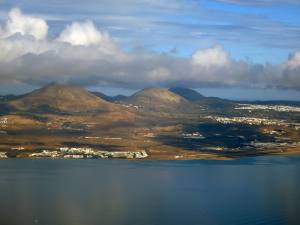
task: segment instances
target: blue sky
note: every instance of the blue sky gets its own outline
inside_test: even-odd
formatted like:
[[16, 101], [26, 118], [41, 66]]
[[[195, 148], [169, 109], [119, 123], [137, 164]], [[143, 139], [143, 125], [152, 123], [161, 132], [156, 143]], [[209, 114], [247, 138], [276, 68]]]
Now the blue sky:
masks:
[[[6, 62], [2, 65], [5, 72], [0, 77], [5, 84], [4, 90], [10, 91], [17, 87], [21, 90], [28, 90], [31, 85], [38, 86], [42, 85], [48, 80], [79, 83], [84, 85], [102, 88], [113, 94], [112, 90], [129, 89], [125, 93], [150, 85], [155, 85], [167, 87], [181, 84], [204, 91], [208, 95], [215, 93], [220, 96], [224, 95], [234, 98], [237, 93], [246, 93], [243, 99], [260, 98], [256, 93], [259, 88], [270, 89], [259, 93], [266, 93], [266, 98], [276, 98], [297, 100], [300, 88], [300, 64], [298, 54], [300, 47], [300, 0], [294, 0], [155, 0], [42, 0], [0, 0], [0, 19], [3, 31], [11, 8], [19, 8], [24, 14], [43, 19], [47, 24], [49, 29], [45, 38], [49, 43], [34, 42], [32, 45], [41, 47], [47, 45], [45, 53], [29, 50], [18, 58], [11, 59], [28, 63], [19, 67], [28, 69], [23, 73], [12, 79], [7, 76], [13, 71]], [[53, 47], [62, 36], [63, 31], [75, 21], [82, 23], [87, 20], [91, 20], [99, 31], [108, 33], [110, 39], [105, 43], [110, 43], [128, 54], [127, 59], [134, 57], [131, 69], [122, 62], [118, 71], [108, 68], [98, 71], [99, 68], [88, 62], [94, 70], [81, 70], [88, 75], [82, 74], [71, 77], [71, 71], [61, 69], [56, 72], [46, 70], [50, 67], [36, 68], [37, 61], [46, 62], [49, 58], [49, 52], [59, 49], [66, 48], [70, 51], [80, 51], [84, 56], [89, 54], [90, 45], [85, 49], [71, 48], [65, 45]], [[197, 63], [200, 70], [196, 73], [194, 68], [188, 68], [187, 76], [190, 80], [181, 78], [186, 75], [178, 68], [173, 66], [174, 62], [184, 68], [193, 63], [196, 53], [202, 50], [213, 60], [223, 60], [226, 70], [223, 77], [215, 74], [220, 70], [220, 63], [214, 64], [215, 68], [201, 68], [204, 62]], [[68, 55], [50, 66], [57, 67], [67, 67], [74, 64]], [[14, 41], [24, 44], [30, 42], [25, 31], [22, 37], [15, 37]], [[44, 77], [29, 74], [36, 74], [41, 71], [48, 71]], [[182, 72], [169, 79], [169, 73], [176, 71]], [[103, 55], [94, 53], [97, 60], [102, 60]], [[129, 73], [141, 74], [138, 78], [130, 75]], [[119, 49], [116, 54], [119, 61], [121, 56]], [[127, 77], [122, 80], [118, 79], [121, 74]], [[143, 75], [140, 69], [149, 70]], [[79, 24], [80, 28], [87, 26], [87, 24]], [[292, 70], [285, 68], [293, 64]], [[59, 78], [55, 73], [62, 73]], [[20, 51], [13, 48], [12, 52]], [[10, 40], [5, 40], [4, 46]], [[151, 57], [151, 63], [146, 62]], [[39, 56], [38, 60], [32, 56]], [[33, 54], [29, 58], [28, 53]], [[204, 69], [206, 74], [202, 75]]]
[[[122, 48], [130, 51], [138, 49], [144, 49], [159, 52], [169, 52], [176, 49], [175, 54], [185, 57], [193, 53], [196, 49], [209, 47], [215, 44], [221, 44], [235, 59], [246, 59], [259, 63], [269, 62], [274, 63], [283, 62], [291, 52], [300, 48], [300, 1], [279, 1], [251, 1], [243, 0], [239, 1], [177, 0], [164, 1], [154, 0], [143, 1], [135, 0], [100, 0], [74, 1], [24, 0], [20, 1], [12, 0], [1, 0], [1, 11], [7, 11], [13, 7], [20, 7], [24, 12], [42, 16], [47, 20], [50, 26], [50, 35], [57, 35], [69, 21], [91, 19], [101, 28], [107, 30]], [[255, 2], [263, 2], [258, 4]]]

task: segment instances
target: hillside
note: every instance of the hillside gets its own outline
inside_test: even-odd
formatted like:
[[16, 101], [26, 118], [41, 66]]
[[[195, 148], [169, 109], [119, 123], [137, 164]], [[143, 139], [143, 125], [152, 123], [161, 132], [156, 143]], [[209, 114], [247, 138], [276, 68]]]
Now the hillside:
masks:
[[59, 83], [52, 83], [42, 88], [37, 90], [36, 90], [22, 97], [15, 100], [10, 101], [9, 105], [17, 110], [23, 111], [54, 112], [65, 112], [69, 113], [76, 112], [82, 112], [105, 111], [113, 111], [120, 110], [120, 106], [108, 102], [94, 95], [82, 88], [76, 86], [57, 84]]
[[201, 100], [205, 97], [198, 92], [192, 89], [179, 87], [173, 87], [168, 90], [176, 94], [181, 96], [190, 101], [193, 102]]
[[224, 109], [228, 107], [232, 107], [235, 103], [235, 102], [228, 100], [215, 97], [206, 97], [202, 95], [198, 92], [194, 90], [188, 88], [174, 87], [176, 88], [171, 88], [168, 90], [194, 103], [199, 105], [208, 107], [212, 109]]
[[128, 97], [124, 95], [120, 95], [110, 96], [105, 94], [101, 92], [90, 92], [93, 94], [109, 102], [116, 102], [124, 100]]
[[135, 105], [141, 107], [145, 110], [156, 111], [182, 111], [180, 112], [186, 111], [193, 108], [191, 103], [184, 98], [166, 89], [160, 88], [147, 88], [137, 92], [131, 96], [129, 97], [124, 101], [125, 103]]

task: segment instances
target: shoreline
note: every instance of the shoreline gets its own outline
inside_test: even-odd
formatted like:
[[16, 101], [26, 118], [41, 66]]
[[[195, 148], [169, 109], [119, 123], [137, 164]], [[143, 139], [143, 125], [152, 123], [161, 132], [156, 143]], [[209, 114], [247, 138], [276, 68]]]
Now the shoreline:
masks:
[[155, 155], [150, 155], [146, 157], [140, 158], [136, 158], [132, 157], [128, 158], [124, 157], [107, 157], [103, 158], [99, 157], [85, 157], [84, 155], [80, 155], [83, 157], [41, 157], [43, 156], [38, 157], [34, 157], [22, 154], [14, 157], [0, 157], [0, 160], [15, 159], [47, 159], [54, 160], [61, 159], [59, 160], [79, 159], [86, 160], [84, 159], [96, 160], [100, 159], [115, 160], [141, 161], [182, 161], [205, 160], [212, 160], [223, 161], [234, 160], [243, 158], [248, 157], [271, 156], [285, 156], [300, 155], [300, 148], [294, 149], [285, 150], [285, 151], [281, 150], [264, 152], [249, 152], [221, 153], [223, 154], [210, 153], [192, 152], [186, 155], [180, 156], [182, 157], [177, 157], [173, 155], [165, 155], [161, 156]]

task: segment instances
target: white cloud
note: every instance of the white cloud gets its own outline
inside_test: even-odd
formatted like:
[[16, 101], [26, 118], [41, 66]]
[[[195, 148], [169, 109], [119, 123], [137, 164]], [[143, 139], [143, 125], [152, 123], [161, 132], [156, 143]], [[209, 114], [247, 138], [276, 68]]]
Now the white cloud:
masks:
[[55, 44], [48, 42], [50, 41], [42, 40], [36, 40], [31, 36], [27, 36], [15, 35], [15, 36], [3, 39], [0, 38], [0, 62], [10, 62], [27, 54], [34, 54], [38, 55], [43, 53], [51, 49], [53, 49], [54, 45]]
[[103, 31], [100, 31], [97, 29], [92, 21], [86, 21], [84, 22], [73, 22], [72, 24], [67, 26], [61, 33], [57, 39], [57, 41], [61, 42], [68, 43], [74, 46], [83, 46], [85, 47], [94, 46], [97, 50], [102, 52], [106, 54], [114, 54], [119, 51], [107, 32]]
[[300, 52], [296, 52], [290, 56], [288, 61], [286, 65], [288, 69], [295, 69], [299, 68], [300, 70]]
[[[90, 58], [95, 57], [95, 53], [99, 57], [100, 52], [103, 54], [118, 54], [122, 57], [122, 54], [111, 39], [108, 33], [99, 31], [91, 21], [81, 22], [75, 22], [65, 28], [56, 40], [51, 40], [47, 38], [48, 25], [43, 19], [27, 15], [23, 15], [19, 9], [14, 8], [9, 13], [8, 19], [4, 25], [2, 31], [0, 30], [0, 61], [9, 62], [29, 54], [40, 55], [49, 51], [53, 51], [65, 56], [73, 58], [82, 57], [81, 52], [85, 51], [90, 51], [90, 53], [83, 56]], [[78, 46], [77, 50], [77, 54], [75, 54], [70, 50], [70, 46]]]
[[101, 33], [103, 32], [98, 31], [93, 22], [89, 21], [86, 21], [81, 23], [79, 22], [74, 22], [70, 25], [65, 28], [62, 32], [57, 40], [62, 42], [66, 42], [75, 45], [89, 46], [90, 45], [98, 45], [102, 43], [102, 42], [106, 42], [109, 43], [110, 41], [109, 35], [105, 32]]
[[170, 75], [171, 75], [170, 72], [167, 68], [159, 67], [154, 69], [150, 71], [149, 71], [147, 75], [148, 75], [149, 79], [154, 80], [160, 80], [165, 81], [167, 79], [171, 78]]
[[192, 56], [192, 63], [196, 65], [199, 65], [204, 67], [221, 66], [226, 66], [230, 64], [230, 61], [228, 53], [220, 46], [219, 45], [212, 48], [201, 50], [196, 51]]
[[4, 27], [0, 33], [2, 37], [8, 37], [13, 35], [19, 33], [22, 35], [30, 35], [39, 40], [45, 39], [47, 36], [48, 30], [48, 26], [45, 20], [35, 17], [31, 16], [23, 15], [20, 9], [16, 8], [12, 8], [8, 15], [9, 17]]
[[[85, 85], [104, 85], [112, 87], [122, 87], [141, 88], [147, 86], [187, 86], [191, 87], [218, 86], [266, 87], [300, 89], [300, 56], [299, 52], [292, 55], [284, 65], [257, 65], [242, 61], [236, 61], [232, 59], [222, 46], [215, 46], [211, 48], [196, 51], [190, 58], [180, 58], [165, 54], [147, 53], [127, 53], [118, 48], [107, 33], [96, 28], [93, 22], [75, 22], [65, 28], [57, 38], [51, 39], [46, 36], [47, 32], [40, 32], [42, 27], [48, 27], [46, 23], [43, 25], [42, 19], [21, 14], [20, 10], [14, 9], [15, 13], [19, 14], [19, 19], [25, 17], [23, 26], [12, 26], [10, 21], [18, 25], [15, 15], [11, 15], [3, 28], [0, 38], [0, 81], [7, 84], [16, 82], [34, 85], [43, 85], [53, 81], [75, 83]], [[21, 27], [19, 34], [12, 32], [12, 27]], [[7, 35], [9, 29], [13, 35]]]

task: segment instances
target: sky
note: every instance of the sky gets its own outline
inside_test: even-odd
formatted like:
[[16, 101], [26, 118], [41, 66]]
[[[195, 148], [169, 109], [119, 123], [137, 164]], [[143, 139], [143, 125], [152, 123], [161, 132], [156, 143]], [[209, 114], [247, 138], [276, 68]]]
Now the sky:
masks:
[[300, 100], [300, 0], [144, 0], [87, 0], [83, 2], [78, 0], [0, 0], [0, 94], [15, 93], [23, 93], [53, 81], [71, 84], [76, 84], [111, 94], [124, 93], [128, 94], [145, 87], [157, 86], [162, 87], [182, 86], [196, 89], [210, 96], [223, 96], [234, 99], [277, 99]]

